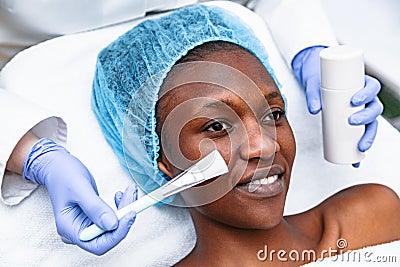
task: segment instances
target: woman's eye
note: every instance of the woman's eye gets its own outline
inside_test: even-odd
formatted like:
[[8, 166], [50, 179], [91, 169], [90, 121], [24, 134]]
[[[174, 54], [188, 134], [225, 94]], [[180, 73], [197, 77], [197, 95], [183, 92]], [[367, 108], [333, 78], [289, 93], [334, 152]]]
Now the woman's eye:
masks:
[[211, 132], [217, 132], [224, 131], [228, 130], [231, 126], [226, 123], [217, 121], [215, 121], [205, 129], [206, 131]]
[[275, 110], [272, 110], [264, 116], [263, 121], [278, 121], [284, 114], [285, 116], [285, 112], [279, 109]]

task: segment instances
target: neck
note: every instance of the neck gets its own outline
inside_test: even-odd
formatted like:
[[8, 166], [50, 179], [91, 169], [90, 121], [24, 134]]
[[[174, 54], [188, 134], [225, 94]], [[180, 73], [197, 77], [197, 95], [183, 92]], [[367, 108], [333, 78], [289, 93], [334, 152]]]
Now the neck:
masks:
[[300, 249], [310, 245], [300, 233], [283, 218], [277, 225], [269, 229], [245, 229], [233, 227], [213, 220], [200, 213], [195, 209], [191, 209], [191, 214], [195, 225], [197, 236], [197, 243], [195, 248], [189, 257], [193, 262], [205, 264], [212, 266], [215, 264], [227, 266], [235, 266], [239, 261], [241, 265], [248, 266], [252, 266], [258, 264], [266, 264], [258, 257], [265, 257], [265, 248], [267, 247], [269, 251], [273, 250], [277, 251], [282, 250], [289, 251], [293, 249]]

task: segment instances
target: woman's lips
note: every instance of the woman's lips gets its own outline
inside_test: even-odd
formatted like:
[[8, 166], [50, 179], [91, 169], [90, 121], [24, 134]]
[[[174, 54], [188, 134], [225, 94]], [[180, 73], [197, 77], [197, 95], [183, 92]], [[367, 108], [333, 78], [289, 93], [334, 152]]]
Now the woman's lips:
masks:
[[266, 197], [272, 197], [277, 195], [284, 191], [285, 187], [284, 170], [282, 167], [276, 165], [266, 170], [258, 170], [252, 175], [250, 179], [248, 177], [243, 179], [245, 181], [235, 186], [235, 189], [239, 190], [242, 193], [253, 196]]

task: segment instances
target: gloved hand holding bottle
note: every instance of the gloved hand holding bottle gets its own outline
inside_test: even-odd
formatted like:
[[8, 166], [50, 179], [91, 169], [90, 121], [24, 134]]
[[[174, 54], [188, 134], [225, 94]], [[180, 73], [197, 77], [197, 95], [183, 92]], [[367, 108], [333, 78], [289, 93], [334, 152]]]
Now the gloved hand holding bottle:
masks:
[[[53, 208], [57, 230], [63, 242], [76, 245], [87, 251], [97, 255], [102, 255], [111, 249], [124, 239], [135, 220], [136, 213], [132, 212], [123, 217], [119, 222], [115, 213], [98, 195], [96, 184], [88, 169], [75, 157], [68, 152], [65, 148], [48, 139], [44, 138], [39, 140], [33, 145], [25, 159], [23, 167], [23, 177], [28, 180], [46, 187], [50, 196]], [[110, 231], [90, 241], [84, 242], [79, 239], [80, 232], [93, 222], [100, 227]], [[127, 194], [131, 197], [130, 202], [134, 201], [137, 196], [137, 189], [131, 188]], [[120, 192], [115, 195], [116, 204], [119, 204]]]
[[[348, 118], [349, 125], [365, 125], [365, 132], [358, 144], [358, 149], [363, 153], [371, 147], [376, 135], [378, 123], [377, 118], [383, 111], [383, 105], [377, 96], [381, 87], [379, 81], [367, 75], [365, 77], [365, 86], [354, 95], [351, 99], [351, 105], [356, 106], [365, 105], [365, 109], [355, 113]], [[292, 68], [296, 78], [305, 90], [308, 109], [311, 114], [315, 114], [319, 113], [322, 107], [320, 85], [320, 61], [319, 52], [326, 47], [320, 46], [315, 46], [303, 50], [296, 55], [292, 62]], [[353, 165], [354, 167], [358, 167], [359, 163]]]

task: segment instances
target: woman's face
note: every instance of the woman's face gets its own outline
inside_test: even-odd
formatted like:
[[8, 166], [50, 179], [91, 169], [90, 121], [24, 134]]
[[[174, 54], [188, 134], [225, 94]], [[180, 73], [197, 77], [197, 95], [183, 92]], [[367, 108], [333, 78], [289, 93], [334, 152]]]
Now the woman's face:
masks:
[[214, 149], [218, 150], [228, 165], [229, 173], [213, 179], [182, 193], [185, 202], [199, 213], [213, 220], [236, 227], [255, 229], [267, 229], [276, 225], [282, 220], [284, 205], [295, 155], [295, 142], [293, 134], [284, 112], [285, 105], [279, 90], [271, 76], [255, 56], [243, 49], [212, 52], [205, 56], [197, 71], [195, 63], [167, 77], [165, 84], [173, 84], [173, 88], [160, 99], [157, 109], [158, 127], [161, 137], [161, 153], [159, 166], [162, 171], [171, 177], [175, 176]]

